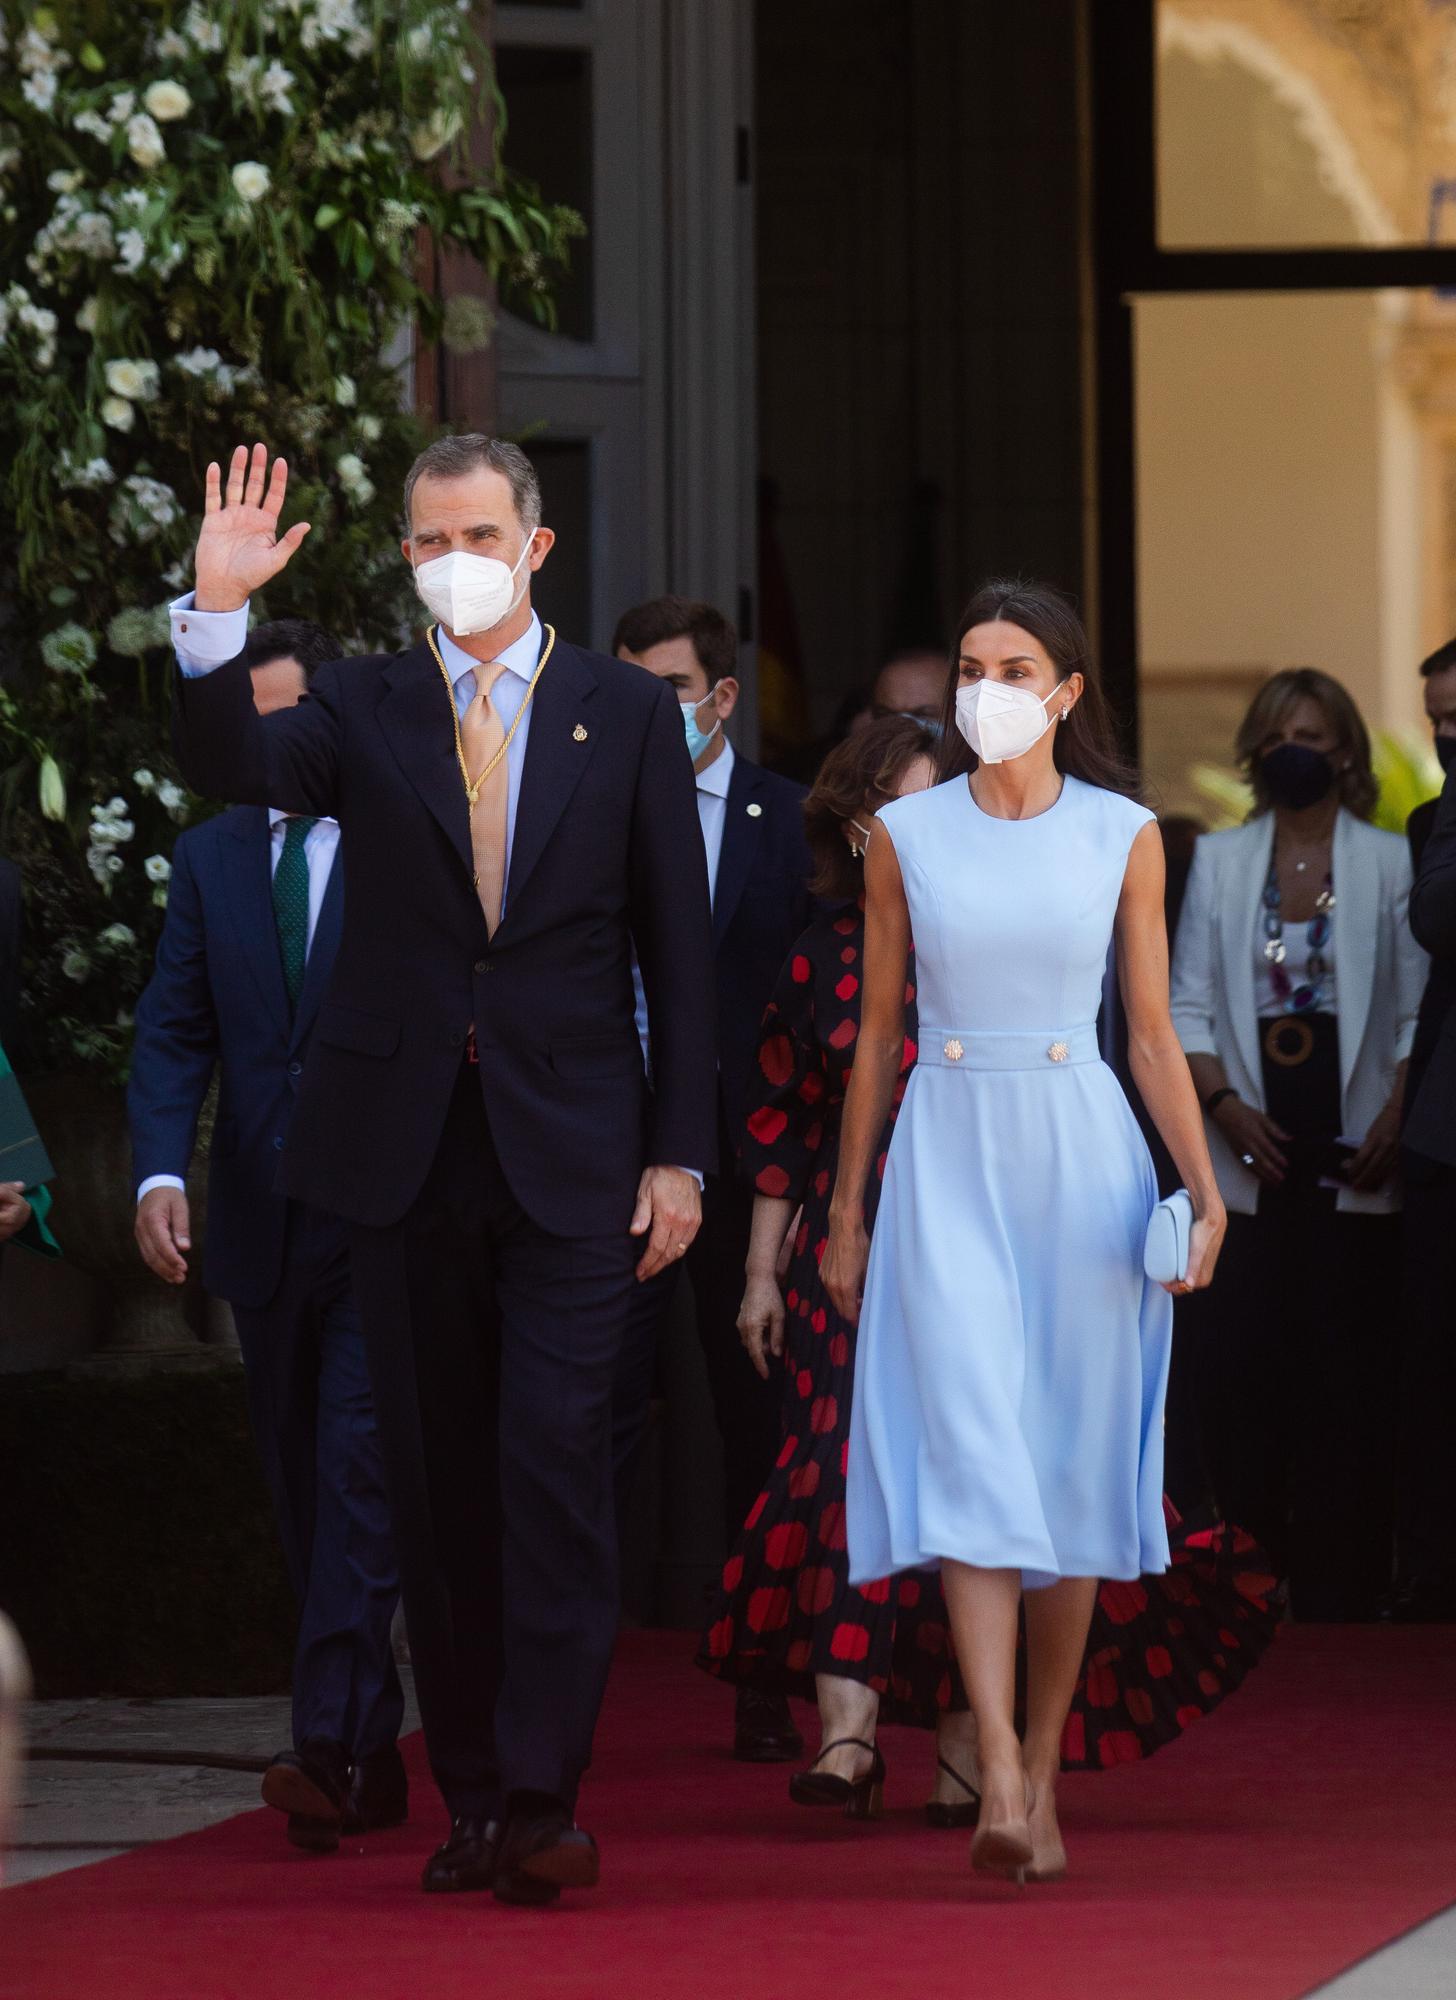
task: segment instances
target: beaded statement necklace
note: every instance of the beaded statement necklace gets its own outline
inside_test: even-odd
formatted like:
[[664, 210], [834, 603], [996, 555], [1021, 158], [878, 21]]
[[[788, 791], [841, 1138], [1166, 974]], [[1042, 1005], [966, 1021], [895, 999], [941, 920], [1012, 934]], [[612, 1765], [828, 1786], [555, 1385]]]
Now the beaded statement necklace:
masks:
[[1276, 852], [1271, 863], [1262, 898], [1264, 939], [1263, 954], [1269, 967], [1271, 987], [1286, 1013], [1301, 1014], [1318, 1010], [1329, 969], [1324, 953], [1332, 932], [1331, 917], [1336, 906], [1331, 872], [1327, 872], [1306, 932], [1307, 952], [1305, 981], [1295, 988], [1283, 964], [1287, 955], [1284, 939]]

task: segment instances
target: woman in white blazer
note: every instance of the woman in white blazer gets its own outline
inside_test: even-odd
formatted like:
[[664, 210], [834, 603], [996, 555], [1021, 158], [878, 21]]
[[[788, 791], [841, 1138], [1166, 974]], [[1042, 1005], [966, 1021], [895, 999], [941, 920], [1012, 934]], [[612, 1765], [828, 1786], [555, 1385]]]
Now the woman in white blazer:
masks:
[[1395, 1179], [1403, 1081], [1427, 964], [1408, 927], [1410, 868], [1405, 840], [1368, 824], [1377, 794], [1367, 729], [1347, 691], [1327, 674], [1302, 668], [1274, 675], [1258, 692], [1235, 745], [1256, 801], [1245, 825], [1198, 840], [1179, 926], [1172, 978], [1172, 1012], [1205, 1112], [1209, 1146], [1231, 1223], [1217, 1285], [1188, 1317], [1204, 1460], [1221, 1507], [1260, 1540], [1290, 1580], [1293, 1608], [1304, 1619], [1374, 1617], [1391, 1585], [1392, 1438], [1399, 1313], [1399, 1191]]

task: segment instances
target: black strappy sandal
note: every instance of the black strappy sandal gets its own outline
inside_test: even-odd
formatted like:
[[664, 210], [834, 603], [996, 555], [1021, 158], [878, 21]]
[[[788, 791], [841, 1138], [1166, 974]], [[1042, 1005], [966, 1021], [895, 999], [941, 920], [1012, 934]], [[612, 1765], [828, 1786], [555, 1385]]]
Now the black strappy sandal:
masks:
[[937, 1767], [954, 1780], [967, 1794], [967, 1801], [951, 1803], [938, 1800], [928, 1801], [924, 1808], [925, 1818], [932, 1827], [951, 1830], [973, 1827], [978, 1823], [981, 1804], [980, 1794], [967, 1779], [942, 1757], [937, 1756]]
[[[809, 1807], [840, 1809], [851, 1819], [871, 1820], [879, 1817], [882, 1809], [886, 1766], [876, 1744], [859, 1738], [847, 1737], [822, 1745], [813, 1765], [793, 1775], [789, 1782], [789, 1795], [794, 1802]], [[862, 1778], [852, 1780], [819, 1771], [814, 1767], [832, 1750], [846, 1745], [862, 1748], [870, 1752], [872, 1760], [869, 1772]]]

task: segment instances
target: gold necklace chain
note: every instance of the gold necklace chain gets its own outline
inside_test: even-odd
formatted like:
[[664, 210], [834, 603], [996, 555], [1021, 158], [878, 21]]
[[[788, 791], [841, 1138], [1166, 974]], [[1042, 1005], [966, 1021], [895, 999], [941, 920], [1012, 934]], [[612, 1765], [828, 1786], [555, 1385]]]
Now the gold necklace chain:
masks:
[[[428, 643], [441, 672], [449, 698], [454, 731], [456, 756], [470, 809], [476, 807], [483, 785], [504, 758], [529, 706], [537, 684], [553, 650], [556, 638], [555, 628], [548, 623], [544, 626], [547, 640], [511, 726], [500, 747], [472, 784], [464, 754], [462, 731], [454, 685], [436, 641], [434, 627], [427, 632]], [[477, 666], [477, 686], [480, 677]]]

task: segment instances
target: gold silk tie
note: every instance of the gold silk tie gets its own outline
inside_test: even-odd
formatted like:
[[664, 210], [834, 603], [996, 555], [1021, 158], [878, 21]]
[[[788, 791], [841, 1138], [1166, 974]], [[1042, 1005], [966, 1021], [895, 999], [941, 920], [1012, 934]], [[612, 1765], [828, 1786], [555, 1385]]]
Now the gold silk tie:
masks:
[[[491, 937], [500, 923], [505, 887], [509, 783], [507, 761], [503, 756], [483, 782], [471, 814], [471, 840], [477, 891]], [[502, 749], [506, 734], [490, 694], [504, 667], [501, 662], [488, 662], [476, 667], [476, 689], [461, 721], [461, 742], [467, 767], [474, 782]]]

